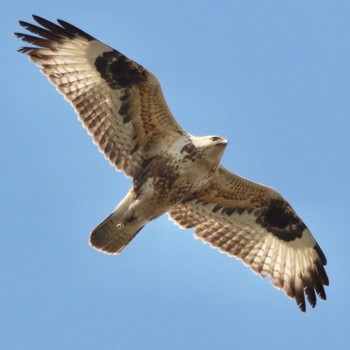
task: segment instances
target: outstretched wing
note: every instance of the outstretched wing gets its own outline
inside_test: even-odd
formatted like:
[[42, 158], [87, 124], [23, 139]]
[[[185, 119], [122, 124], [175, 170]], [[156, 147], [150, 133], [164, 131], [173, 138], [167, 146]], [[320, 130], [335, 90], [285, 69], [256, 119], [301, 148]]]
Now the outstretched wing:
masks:
[[231, 173], [222, 167], [219, 167], [206, 187], [169, 211], [170, 218], [183, 228], [196, 227], [195, 237], [200, 238], [205, 242], [225, 253], [241, 260], [255, 272], [263, 277], [268, 276], [275, 287], [282, 289], [290, 297], [295, 299], [301, 310], [305, 312], [305, 294], [313, 308], [316, 304], [316, 292], [324, 301], [326, 297], [324, 286], [329, 284], [327, 275], [324, 268], [327, 262], [321, 249], [305, 225], [286, 201], [274, 190], [239, 177]]
[[95, 142], [108, 160], [120, 170], [124, 170], [127, 175], [133, 177], [144, 160], [152, 156], [152, 152], [157, 153], [168, 144], [185, 134], [173, 117], [164, 99], [159, 82], [151, 73], [119, 52], [97, 40], [88, 34], [64, 21], [58, 20], [59, 25], [50, 22], [37, 16], [32, 16], [41, 27], [21, 21], [20, 25], [37, 36], [15, 33], [16, 36], [37, 47], [23, 47], [19, 51], [29, 55], [30, 59], [40, 67], [42, 71], [73, 106], [84, 126], [92, 136]]

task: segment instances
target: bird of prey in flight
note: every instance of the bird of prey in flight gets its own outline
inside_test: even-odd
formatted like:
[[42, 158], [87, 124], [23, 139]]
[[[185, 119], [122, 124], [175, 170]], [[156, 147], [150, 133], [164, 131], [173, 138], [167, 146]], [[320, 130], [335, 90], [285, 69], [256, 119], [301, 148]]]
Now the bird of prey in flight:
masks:
[[219, 136], [209, 136], [199, 137], [190, 135], [175, 120], [165, 100], [158, 79], [147, 70], [121, 53], [67, 22], [60, 20], [55, 24], [37, 16], [32, 16], [37, 23], [18, 22], [31, 34], [15, 33], [17, 37], [32, 45], [23, 47], [19, 50], [30, 58], [73, 106], [79, 119], [108, 161], [118, 170], [122, 170], [133, 182], [130, 190], [112, 213], [90, 233], [90, 244], [97, 249], [108, 254], [119, 254], [147, 223], [165, 213], [182, 228], [195, 228], [195, 237], [224, 253], [240, 260], [257, 274], [263, 277], [269, 277], [273, 285], [295, 300], [301, 310], [305, 311], [305, 296], [313, 308], [316, 304], [316, 295], [325, 300], [326, 296], [324, 286], [329, 286], [328, 278], [324, 268], [327, 262], [324, 254], [307, 227], [284, 198], [276, 190], [239, 177], [219, 164], [228, 141]]

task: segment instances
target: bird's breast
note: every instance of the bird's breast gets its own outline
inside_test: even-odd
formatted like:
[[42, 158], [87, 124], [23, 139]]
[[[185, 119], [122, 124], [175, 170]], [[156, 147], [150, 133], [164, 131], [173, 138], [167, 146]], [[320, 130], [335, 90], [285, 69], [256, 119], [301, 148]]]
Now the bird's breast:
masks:
[[205, 154], [202, 154], [191, 144], [177, 145], [165, 153], [156, 156], [143, 162], [141, 169], [134, 179], [134, 187], [135, 193], [141, 193], [145, 191], [152, 194], [158, 198], [160, 202], [167, 203], [173, 205], [183, 200], [203, 186], [208, 180], [217, 166], [217, 162], [211, 157], [205, 157]]

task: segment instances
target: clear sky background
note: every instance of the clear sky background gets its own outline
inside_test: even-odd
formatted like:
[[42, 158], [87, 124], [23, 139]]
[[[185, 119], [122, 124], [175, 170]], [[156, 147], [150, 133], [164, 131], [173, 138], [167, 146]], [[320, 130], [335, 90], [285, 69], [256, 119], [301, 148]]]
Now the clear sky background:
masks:
[[[82, 1], [23, 1], [13, 0], [2, 7], [1, 33], [0, 96], [1, 109], [0, 254], [0, 349], [59, 349], [278, 349], [348, 349], [350, 345], [349, 221], [350, 195], [350, 1]], [[291, 300], [234, 259], [218, 253], [194, 239], [191, 230], [180, 230], [165, 216], [148, 225], [120, 256], [106, 256], [88, 246], [89, 232], [112, 211], [131, 185], [131, 181], [115, 171], [104, 159], [77, 120], [72, 108], [28, 59], [15, 51], [22, 45], [11, 33], [21, 30], [16, 20], [31, 21], [32, 12], [53, 21], [60, 18], [72, 23], [119, 50], [143, 65], [159, 78], [169, 105], [180, 124], [193, 135], [219, 134], [230, 140], [222, 164], [240, 175], [275, 188], [285, 196], [308, 226], [325, 252], [329, 263], [327, 267], [331, 285], [327, 290], [328, 300], [302, 314]]]

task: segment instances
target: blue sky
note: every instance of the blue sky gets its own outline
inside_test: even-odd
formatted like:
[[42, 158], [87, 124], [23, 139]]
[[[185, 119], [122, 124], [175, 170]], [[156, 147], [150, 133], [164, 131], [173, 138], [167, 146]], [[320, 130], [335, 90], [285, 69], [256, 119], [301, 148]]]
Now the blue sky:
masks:
[[[350, 3], [346, 1], [99, 1], [14, 1], [2, 8], [1, 35], [1, 148], [0, 217], [1, 229], [0, 348], [5, 349], [255, 349], [294, 348], [343, 349], [350, 347], [349, 258], [350, 93]], [[131, 181], [115, 171], [104, 159], [78, 122], [72, 109], [34, 65], [16, 51], [22, 44], [11, 33], [20, 30], [16, 20], [30, 21], [32, 12], [51, 20], [61, 18], [81, 28], [142, 64], [158, 77], [169, 105], [180, 124], [193, 135], [219, 134], [230, 140], [222, 164], [240, 175], [275, 188], [285, 196], [308, 226], [325, 252], [329, 263], [327, 267], [331, 285], [327, 290], [328, 300], [302, 314], [293, 302], [237, 261], [213, 250], [194, 239], [191, 230], [180, 230], [165, 216], [148, 225], [120, 256], [108, 256], [97, 252], [88, 245], [89, 232], [112, 211], [131, 185]]]

